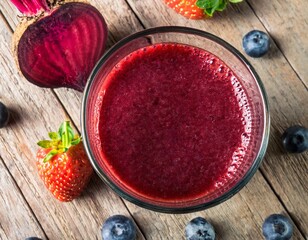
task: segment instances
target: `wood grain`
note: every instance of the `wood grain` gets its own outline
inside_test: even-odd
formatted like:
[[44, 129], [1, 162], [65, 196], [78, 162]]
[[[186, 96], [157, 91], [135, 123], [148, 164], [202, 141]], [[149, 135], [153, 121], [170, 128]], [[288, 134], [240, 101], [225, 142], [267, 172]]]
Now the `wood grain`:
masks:
[[[307, 183], [308, 177], [307, 158], [307, 153], [296, 155], [289, 155], [283, 152], [280, 139], [283, 130], [292, 125], [297, 124], [308, 125], [308, 92], [304, 85], [292, 68], [285, 57], [280, 51], [274, 42], [271, 51], [266, 57], [259, 59], [248, 58], [260, 76], [266, 88], [269, 99], [271, 118], [271, 132], [268, 152], [261, 168], [269, 182], [282, 200], [289, 212], [291, 212], [294, 219], [299, 225], [301, 230], [306, 237], [308, 234], [308, 205], [306, 199], [308, 199]], [[270, 33], [270, 29], [265, 29], [247, 3], [243, 3], [229, 6], [228, 11], [218, 14], [212, 19], [200, 21], [194, 21], [188, 20], [176, 14], [173, 10], [166, 8], [162, 2], [158, 1], [149, 6], [143, 1], [139, 1], [127, 0], [135, 12], [147, 28], [162, 25], [180, 25], [198, 28], [212, 33], [224, 39], [243, 52], [241, 46], [241, 39], [243, 35], [252, 29], [256, 28]], [[305, 34], [299, 36], [304, 43], [305, 40]], [[147, 18], [148, 14], [151, 14], [152, 18]], [[290, 202], [289, 196], [293, 196]]]
[[[100, 225], [108, 216], [118, 213], [127, 215], [131, 213], [142, 232], [138, 232], [138, 239], [184, 239], [184, 227], [191, 218], [198, 216], [204, 216], [213, 223], [217, 231], [218, 239], [262, 239], [261, 226], [266, 216], [272, 213], [290, 213], [296, 224], [306, 237], [308, 227], [307, 200], [307, 155], [286, 155], [279, 144], [279, 136], [284, 128], [293, 123], [307, 124], [307, 92], [299, 78], [303, 74], [291, 57], [299, 50], [292, 50], [291, 55], [286, 53], [279, 44], [279, 50], [275, 44], [270, 54], [263, 59], [250, 59], [264, 82], [270, 99], [272, 119], [272, 130], [268, 153], [262, 166], [262, 171], [266, 178], [258, 171], [250, 183], [238, 194], [226, 202], [216, 207], [195, 213], [178, 215], [162, 214], [143, 209], [125, 201], [125, 205], [96, 175], [92, 180], [82, 197], [70, 203], [61, 203], [53, 199], [39, 180], [33, 162], [37, 140], [45, 136], [47, 132], [57, 128], [62, 119], [70, 117], [79, 130], [80, 108], [82, 94], [69, 89], [44, 90], [27, 83], [16, 71], [9, 48], [12, 33], [2, 19], [0, 23], [1, 34], [0, 39], [0, 73], [1, 78], [0, 93], [0, 100], [7, 103], [13, 113], [9, 127], [4, 132], [0, 132], [0, 152], [7, 169], [15, 180], [23, 195], [45, 232], [49, 239], [100, 239]], [[218, 35], [241, 50], [241, 36], [253, 28], [267, 30], [272, 35], [269, 27], [264, 28], [263, 18], [258, 18], [247, 3], [232, 6], [225, 12], [217, 14], [214, 19], [199, 21], [187, 20], [166, 7], [160, 0], [128, 0], [129, 5], [123, 0], [111, 1], [90, 0], [102, 13], [109, 27], [108, 48], [123, 37], [144, 28], [165, 25], [182, 25], [202, 29]], [[0, 1], [1, 12], [12, 29], [16, 28], [16, 10], [5, 1]], [[304, 239], [299, 230], [295, 227], [294, 239]], [[300, 42], [305, 35], [299, 34]], [[11, 230], [17, 232], [16, 225]], [[4, 220], [0, 214], [0, 223]], [[4, 233], [0, 230], [0, 239]]]
[[10, 1], [0, 1], [0, 12], [4, 17], [5, 15], [5, 20], [11, 24], [16, 25], [18, 24], [19, 20], [19, 16], [21, 16], [21, 15], [11, 3]]
[[2, 160], [0, 155], [0, 204], [1, 208], [0, 213], [0, 239], [7, 240], [15, 240], [22, 239], [33, 236], [38, 236], [42, 238], [46, 238], [46, 237], [35, 216], [32, 212], [19, 189], [14, 180], [8, 171]]
[[[7, 26], [1, 18], [0, 27], [1, 31], [0, 40], [1, 56], [0, 54], [1, 83], [0, 88], [1, 96], [0, 100], [6, 104], [10, 110], [11, 114], [11, 119], [8, 127], [0, 131], [0, 150], [2, 158], [32, 210], [36, 216], [49, 239], [101, 239], [100, 228], [103, 221], [112, 214], [123, 214], [130, 216], [126, 208], [121, 199], [112, 192], [100, 181], [93, 179], [83, 197], [69, 203], [62, 203], [54, 199], [44, 186], [37, 173], [34, 162], [37, 141], [46, 137], [47, 132], [57, 129], [60, 123], [67, 117], [65, 112], [52, 91], [48, 89], [41, 89], [29, 83], [20, 77], [17, 72], [13, 60], [9, 45], [12, 34]], [[13, 225], [11, 229], [16, 238], [19, 230]], [[4, 221], [5, 216], [1, 216], [0, 222]], [[139, 238], [143, 239], [142, 234], [138, 233]], [[10, 205], [13, 210], [15, 205]]]
[[274, 39], [279, 48], [286, 57], [288, 61], [301, 79], [305, 84], [307, 88], [308, 84], [308, 70], [307, 66], [308, 58], [308, 41], [306, 35], [308, 31], [308, 8], [307, 1], [301, 0], [294, 0], [291, 2], [288, 1], [274, 0], [269, 1], [265, 0], [260, 0], [256, 1], [248, 0], [254, 11], [261, 22], [270, 33], [272, 38]]
[[[275, 195], [259, 172], [258, 171], [249, 184], [240, 191], [237, 195], [223, 203], [213, 208], [195, 213], [185, 214], [171, 215], [152, 212], [142, 209], [130, 203], [126, 202], [134, 217], [138, 222], [142, 222], [141, 228], [147, 239], [155, 240], [158, 239], [184, 239], [184, 229], [188, 221], [196, 217], [201, 216], [209, 220], [215, 228], [217, 236], [217, 240], [230, 239], [238, 240], [239, 239], [263, 239], [261, 228], [264, 220], [267, 216], [273, 213], [278, 213], [287, 214]], [[304, 239], [299, 232], [295, 229], [294, 239]]]
[[[183, 237], [181, 230], [183, 228], [175, 230], [170, 227], [166, 228], [164, 222], [168, 222], [168, 226], [177, 226], [178, 216], [177, 218], [171, 217], [167, 215], [162, 221], [160, 214], [153, 213], [149, 217], [150, 220], [155, 222], [158, 226], [165, 226], [164, 232], [160, 227], [151, 229], [146, 228], [143, 231], [146, 237], [152, 239], [157, 239], [159, 235], [162, 239], [166, 239], [166, 236], [170, 237], [167, 239], [177, 239]], [[147, 8], [142, 5], [140, 8], [141, 9], [139, 17], [145, 25], [145, 26], [150, 27], [160, 25], [166, 25], [169, 23], [173, 23], [171, 19], [165, 21], [168, 21], [164, 24], [155, 19], [155, 16], [164, 11], [165, 5], [159, 4], [153, 8], [153, 4], [152, 6]], [[122, 9], [115, 5], [115, 7], [111, 4], [109, 8], [111, 9], [112, 15], [105, 14], [106, 18], [110, 18], [113, 19], [113, 12], [117, 11], [124, 14], [128, 14], [127, 13], [126, 9]], [[147, 210], [140, 210], [140, 208], [133, 205], [129, 204], [129, 208], [133, 213], [137, 210], [142, 212], [142, 216], [147, 216]], [[129, 23], [126, 29], [131, 28], [130, 32], [132, 33], [141, 29], [141, 25], [135, 30], [135, 23]], [[116, 41], [126, 36], [117, 32], [118, 27], [114, 29], [114, 30], [119, 38], [115, 39]], [[144, 22], [150, 21], [149, 18], [153, 21], [152, 25], [147, 26]], [[235, 235], [233, 239], [237, 239], [240, 237], [245, 237], [245, 235]], [[71, 116], [77, 115], [75, 111], [69, 111]], [[127, 17], [124, 15], [125, 20], [132, 19], [132, 17]], [[231, 212], [230, 216], [234, 216], [237, 212]], [[230, 212], [229, 208], [228, 210], [222, 210], [221, 213], [223, 213], [227, 211]], [[133, 1], [131, 6], [135, 10], [133, 4], [137, 2]], [[152, 226], [149, 221], [149, 224], [144, 225], [148, 227]], [[261, 236], [255, 235], [254, 236], [259, 238]], [[264, 194], [263, 198], [265, 198], [267, 194]], [[227, 219], [232, 222], [231, 218]], [[258, 175], [260, 179], [263, 177]], [[254, 188], [258, 188], [258, 186], [254, 186]], [[142, 221], [137, 222], [144, 222], [143, 218]], [[258, 206], [254, 209], [257, 210]], [[143, 223], [140, 227], [144, 226]], [[246, 204], [244, 201], [242, 204]], [[166, 235], [166, 231], [168, 234], [170, 235]], [[147, 10], [150, 12], [145, 12]], [[250, 225], [247, 223], [248, 227]], [[279, 210], [282, 211], [282, 208]], [[234, 231], [231, 233], [234, 234]], [[142, 3], [142, 1], [138, 1]], [[266, 191], [262, 192], [266, 193]], [[63, 98], [60, 99], [63, 100]]]

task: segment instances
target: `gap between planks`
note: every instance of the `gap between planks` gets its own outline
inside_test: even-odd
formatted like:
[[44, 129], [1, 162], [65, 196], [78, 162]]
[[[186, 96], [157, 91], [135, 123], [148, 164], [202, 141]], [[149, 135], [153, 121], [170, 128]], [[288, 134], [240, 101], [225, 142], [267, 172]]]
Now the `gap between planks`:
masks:
[[[0, 159], [3, 163], [6, 169], [16, 185], [21, 196], [24, 201], [26, 202], [27, 206], [37, 222], [40, 227], [44, 233], [47, 239], [48, 239], [47, 234], [38, 220], [31, 207], [25, 197], [20, 188], [17, 184], [14, 178], [4, 162], [0, 155]], [[54, 89], [50, 89], [51, 92], [59, 103], [65, 115], [72, 124], [73, 126], [78, 132], [80, 135], [80, 129], [77, 128], [77, 124], [73, 121], [73, 119], [65, 107], [59, 96], [55, 90]], [[123, 204], [125, 208], [130, 215], [142, 236], [145, 240], [147, 240], [146, 236], [143, 232], [141, 227], [139, 225], [135, 218], [134, 218], [132, 213], [122, 198], [118, 196], [120, 200]], [[1, 10], [0, 13], [0, 17], [11, 32], [14, 33], [13, 29], [3, 14]]]
[[300, 225], [296, 219], [294, 218], [292, 213], [290, 212], [281, 198], [274, 188], [264, 172], [260, 167], [259, 170], [262, 176], [268, 185], [269, 187], [275, 195], [278, 200], [281, 204], [284, 209], [287, 213], [288, 215], [296, 226], [300, 233], [303, 237], [304, 238], [305, 238], [305, 234], [300, 226]]
[[[144, 29], [145, 27], [140, 19], [136, 13], [127, 1], [128, 0], [125, 0], [127, 4], [138, 20], [140, 24]], [[56, 96], [57, 100], [65, 111], [68, 116], [70, 116], [70, 115], [67, 111], [59, 97], [57, 93], [56, 93], [52, 90], [54, 95]], [[286, 209], [285, 206], [281, 200], [277, 195], [275, 191], [273, 191], [275, 195], [282, 204], [283, 208]], [[262, 171], [261, 170], [262, 175], [264, 178], [266, 182], [271, 188], [272, 190], [272, 187], [268, 181], [266, 177], [264, 177], [264, 175]], [[291, 67], [297, 75], [299, 77], [298, 75], [292, 67], [290, 63], [286, 58], [286, 56], [282, 53], [284, 57], [287, 61]], [[127, 207], [126, 204], [124, 204], [130, 214], [132, 214], [131, 213]], [[4, 18], [6, 22], [7, 25], [9, 25], [6, 19]], [[278, 50], [281, 52], [281, 49]], [[258, 20], [260, 21], [259, 17]], [[13, 29], [11, 28], [10, 28], [11, 30]], [[254, 14], [256, 15], [255, 12]], [[262, 22], [261, 23], [263, 26]], [[122, 198], [121, 200], [123, 201]]]
[[[298, 223], [286, 206], [278, 194], [275, 190], [264, 172], [260, 167], [258, 170], [261, 174], [265, 181], [268, 185], [278, 200], [293, 222], [299, 230], [300, 234], [305, 238], [305, 234], [302, 230]], [[271, 36], [271, 40], [273, 41], [277, 48], [281, 53], [284, 58], [296, 75], [305, 88], [307, 89], [307, 87], [304, 82], [301, 78], [288, 59], [275, 40]], [[137, 12], [134, 11], [134, 9], [128, 1], [129, 0], [125, 0], [125, 1], [132, 12], [140, 23], [143, 28], [146, 29], [145, 25], [143, 23]], [[270, 36], [270, 34], [266, 26], [264, 25], [262, 21], [256, 13], [250, 3], [247, 0], [247, 3], [250, 8], [263, 27], [266, 29], [268, 35], [269, 34]]]
[[287, 57], [280, 47], [280, 46], [277, 42], [271, 35], [268, 29], [265, 24], [264, 24], [262, 20], [257, 14], [253, 7], [251, 5], [249, 1], [246, 1], [249, 6], [254, 14], [257, 18], [266, 31], [267, 33], [270, 37], [271, 41], [275, 44], [277, 48], [281, 53], [289, 65], [296, 75], [297, 77], [301, 82], [306, 89], [307, 91], [308, 87], [300, 76], [299, 74], [293, 66], [292, 64]]
[[[33, 216], [35, 220], [46, 237], [47, 237], [47, 235], [45, 231], [42, 226], [38, 220], [36, 216], [24, 195], [20, 188], [15, 179], [8, 168], [6, 164], [3, 160], [0, 154], [0, 160], [4, 167], [7, 172], [11, 178], [17, 189], [20, 194], [21, 197], [26, 204], [26, 207], [30, 209], [29, 210]], [[0, 17], [4, 22], [7, 27], [13, 32], [13, 31], [10, 25], [7, 20], [4, 16], [1, 10], [0, 13]]]
[[[2, 165], [3, 163], [4, 168], [9, 176], [10, 176], [11, 180], [15, 186], [20, 195], [21, 199], [25, 202], [26, 208], [28, 208], [31, 214], [37, 223], [39, 227], [43, 233], [47, 240], [48, 240], [47, 234], [46, 233], [44, 229], [41, 224], [37, 218], [37, 217], [33, 211], [29, 203], [22, 192], [14, 177], [12, 175], [6, 164], [3, 160], [0, 154], [0, 160]], [[1, 15], [2, 15], [2, 11], [0, 14]]]

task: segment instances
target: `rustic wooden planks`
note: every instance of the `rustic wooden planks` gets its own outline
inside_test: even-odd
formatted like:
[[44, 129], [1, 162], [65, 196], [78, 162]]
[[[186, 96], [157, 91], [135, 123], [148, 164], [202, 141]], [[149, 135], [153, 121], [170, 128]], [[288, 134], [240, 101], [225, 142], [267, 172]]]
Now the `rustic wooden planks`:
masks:
[[[11, 33], [2, 20], [1, 26], [0, 49], [1, 77], [10, 81], [0, 86], [1, 101], [9, 102], [9, 107], [14, 109], [13, 123], [4, 135], [0, 131], [0, 153], [7, 167], [39, 222], [50, 239], [100, 239], [100, 225], [108, 216], [116, 213], [131, 214], [147, 239], [184, 239], [183, 230], [187, 222], [193, 217], [201, 215], [208, 218], [217, 229], [218, 239], [261, 239], [261, 225], [265, 217], [273, 212], [290, 213], [302, 232], [307, 236], [307, 204], [304, 200], [307, 196], [307, 160], [307, 155], [294, 156], [284, 154], [279, 144], [279, 136], [282, 130], [290, 124], [307, 122], [307, 114], [302, 110], [307, 108], [307, 93], [299, 79], [290, 66], [288, 60], [294, 69], [296, 64], [287, 58], [291, 55], [284, 52], [284, 57], [276, 46], [268, 57], [256, 60], [250, 59], [266, 85], [270, 98], [273, 123], [269, 151], [262, 167], [266, 180], [259, 171], [250, 183], [236, 196], [223, 204], [212, 209], [191, 214], [176, 215], [160, 214], [143, 209], [125, 201], [125, 204], [95, 176], [83, 196], [83, 197], [71, 203], [60, 203], [52, 199], [39, 180], [32, 161], [35, 153], [37, 139], [45, 137], [47, 131], [57, 128], [60, 120], [69, 116], [79, 128], [80, 108], [82, 94], [71, 90], [63, 89], [53, 91], [40, 89], [29, 84], [18, 75], [9, 51]], [[145, 27], [164, 25], [184, 25], [206, 30], [223, 38], [241, 50], [241, 36], [253, 28], [264, 28], [249, 6], [245, 3], [231, 7], [228, 11], [217, 15], [214, 19], [203, 21], [191, 21], [177, 15], [160, 1], [128, 0], [129, 5], [123, 0], [114, 1], [110, 0], [102, 1], [91, 1], [105, 16], [110, 32], [108, 46], [122, 38]], [[2, 14], [13, 29], [16, 25], [16, 10], [2, 0], [0, 4]], [[268, 180], [282, 201], [282, 205], [268, 184]], [[304, 239], [296, 228], [294, 239]], [[47, 106], [54, 106], [53, 109], [43, 109]], [[138, 239], [144, 239], [140, 232]], [[267, 25], [265, 29], [272, 33]], [[28, 138], [30, 143], [24, 143]], [[135, 12], [142, 23], [135, 16]]]
[[[272, 193], [270, 188], [259, 172], [258, 171], [249, 184], [240, 191], [241, 192], [222, 204], [213, 208], [195, 213], [188, 214], [174, 215], [163, 214], [151, 212], [140, 208], [130, 203], [126, 202], [137, 222], [145, 223], [140, 226], [147, 239], [155, 240], [158, 239], [184, 239], [183, 230], [188, 221], [195, 217], [200, 216], [204, 217], [213, 223], [217, 234], [217, 239], [262, 239], [262, 233], [261, 229], [264, 219], [273, 212], [287, 214], [279, 201], [277, 201], [277, 197]], [[294, 239], [304, 239], [297, 230], [294, 236]]]
[[[91, 239], [100, 238], [100, 227], [102, 223], [108, 216], [119, 213], [129, 215], [127, 210], [121, 199], [112, 192], [94, 177], [83, 197], [75, 201], [68, 203], [62, 203], [54, 199], [45, 188], [37, 173], [34, 163], [35, 159], [36, 143], [39, 139], [45, 138], [47, 133], [53, 129], [57, 129], [59, 124], [67, 117], [65, 112], [51, 90], [47, 89], [41, 89], [27, 82], [18, 75], [9, 46], [12, 33], [1, 17], [0, 25], [1, 33], [0, 37], [1, 49], [0, 61], [1, 65], [1, 83], [0, 87], [1, 99], [8, 106], [12, 113], [10, 125], [3, 130], [1, 128], [0, 141], [0, 150], [2, 158], [32, 210], [49, 239]], [[17, 239], [18, 236], [18, 225], [13, 225], [11, 230]], [[15, 208], [13, 203], [8, 203], [11, 209]], [[1, 216], [1, 222], [9, 216]], [[143, 239], [142, 235], [139, 231], [139, 238]], [[5, 189], [7, 192], [11, 189]]]
[[276, 42], [279, 48], [286, 57], [288, 61], [299, 77], [305, 84], [307, 88], [308, 82], [308, 71], [307, 67], [308, 57], [308, 43], [306, 35], [308, 31], [308, 26], [307, 17], [308, 13], [307, 6], [307, 2], [302, 0], [293, 0], [292, 2], [276, 0], [268, 1], [265, 0], [255, 1], [248, 0], [249, 4], [251, 5], [257, 16], [262, 23], [269, 32]]
[[[268, 152], [261, 168], [269, 182], [274, 186], [289, 212], [291, 212], [296, 222], [300, 223], [301, 231], [308, 236], [308, 207], [306, 199], [308, 199], [307, 183], [308, 175], [307, 161], [308, 157], [307, 153], [299, 155], [290, 155], [283, 152], [280, 141], [280, 137], [284, 129], [291, 125], [296, 124], [307, 125], [308, 121], [308, 92], [304, 85], [275, 44], [274, 43], [269, 56], [259, 59], [248, 58], [256, 69], [262, 80], [268, 93], [271, 115], [271, 132]], [[238, 49], [242, 51], [241, 44], [241, 37], [246, 33], [252, 29], [258, 29], [269, 32], [271, 35], [270, 29], [265, 29], [247, 3], [243, 3], [230, 6], [227, 12], [220, 13], [213, 19], [201, 21], [194, 21], [188, 20], [178, 15], [170, 9], [165, 8], [164, 4], [159, 1], [149, 7], [144, 1], [137, 1], [127, 0], [146, 27], [151, 27], [159, 25], [181, 25], [199, 28], [215, 34], [228, 41]], [[298, 36], [299, 41], [305, 42], [305, 34]], [[297, 26], [301, 24], [300, 20], [293, 23]], [[151, 14], [151, 18], [145, 17]], [[288, 47], [292, 48], [292, 44]]]
[[15, 240], [33, 236], [46, 237], [45, 234], [28, 204], [19, 189], [14, 180], [10, 174], [3, 161], [0, 156], [0, 204], [1, 208], [0, 213], [0, 217], [1, 221], [0, 226], [0, 239], [7, 240]]

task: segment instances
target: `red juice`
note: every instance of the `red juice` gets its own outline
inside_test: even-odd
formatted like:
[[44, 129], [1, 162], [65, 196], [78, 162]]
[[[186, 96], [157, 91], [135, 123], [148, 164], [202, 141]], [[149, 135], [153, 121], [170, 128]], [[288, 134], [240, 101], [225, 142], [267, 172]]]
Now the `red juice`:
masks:
[[186, 45], [170, 43], [152, 45], [138, 50], [123, 59], [114, 67], [105, 80], [100, 95], [102, 100], [96, 103], [98, 111], [96, 118], [98, 122], [97, 141], [101, 149], [105, 164], [111, 173], [128, 188], [132, 191], [151, 199], [163, 201], [181, 201], [195, 199], [211, 193], [235, 178], [251, 139], [250, 107], [246, 94], [237, 77], [225, 63], [212, 54], [204, 50]]

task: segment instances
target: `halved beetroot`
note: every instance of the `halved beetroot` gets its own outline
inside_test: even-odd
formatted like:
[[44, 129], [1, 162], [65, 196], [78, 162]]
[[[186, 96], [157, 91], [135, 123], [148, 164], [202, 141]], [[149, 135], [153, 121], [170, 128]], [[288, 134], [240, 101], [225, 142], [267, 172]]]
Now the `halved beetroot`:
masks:
[[52, 5], [44, 0], [11, 0], [20, 11], [26, 15], [14, 35], [13, 48], [20, 70], [27, 80], [41, 87], [57, 88], [60, 87], [67, 87], [82, 91], [91, 72], [96, 63], [103, 54], [105, 48], [107, 37], [107, 27], [104, 18], [98, 10], [89, 4], [81, 2], [56, 3]]

